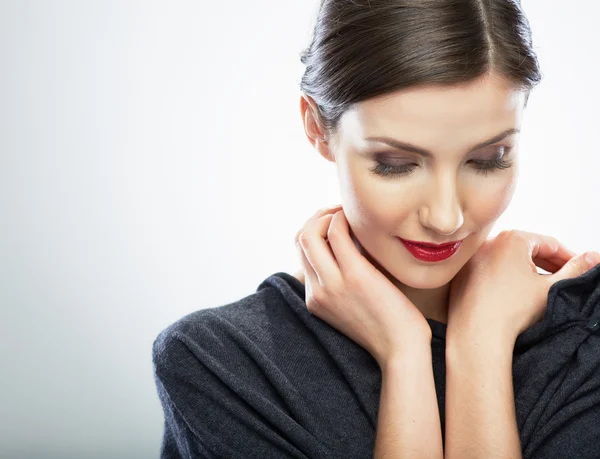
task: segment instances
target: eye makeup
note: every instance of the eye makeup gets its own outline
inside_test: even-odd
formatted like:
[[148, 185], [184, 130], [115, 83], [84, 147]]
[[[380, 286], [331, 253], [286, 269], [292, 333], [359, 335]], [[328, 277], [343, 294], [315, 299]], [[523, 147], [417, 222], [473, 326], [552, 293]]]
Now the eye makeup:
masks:
[[[391, 176], [406, 176], [413, 172], [420, 164], [408, 162], [401, 164], [390, 164], [390, 159], [403, 159], [405, 158], [394, 158], [386, 157], [386, 153], [375, 153], [373, 157], [375, 161], [376, 165], [368, 170], [377, 175], [386, 177]], [[500, 146], [503, 152], [502, 156], [492, 159], [472, 159], [466, 162], [471, 164], [476, 173], [486, 175], [490, 172], [506, 169], [512, 166], [512, 161], [505, 158], [512, 149], [512, 147], [504, 146]], [[407, 157], [405, 160], [411, 161]]]

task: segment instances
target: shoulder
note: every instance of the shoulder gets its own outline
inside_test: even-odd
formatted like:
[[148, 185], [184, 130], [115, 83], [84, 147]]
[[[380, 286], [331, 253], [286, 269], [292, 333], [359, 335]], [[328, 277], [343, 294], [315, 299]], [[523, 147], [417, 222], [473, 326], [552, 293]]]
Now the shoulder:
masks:
[[298, 279], [285, 272], [279, 272], [269, 276], [260, 283], [255, 292], [233, 302], [218, 306], [195, 311], [182, 317], [162, 330], [154, 340], [152, 348], [152, 357], [155, 365], [171, 365], [181, 360], [184, 354], [203, 354], [210, 353], [216, 356], [229, 352], [235, 352], [252, 345], [267, 349], [276, 341], [285, 339], [283, 333], [302, 335], [301, 316], [310, 316], [304, 305], [303, 291]]
[[[596, 455], [583, 455], [584, 451], [599, 454], [600, 424], [592, 422], [600, 415], [600, 315], [600, 265], [578, 277], [562, 280], [552, 285], [549, 292], [546, 313], [543, 320], [529, 328], [516, 340], [513, 367], [513, 379], [518, 419], [522, 420], [520, 427], [521, 440], [524, 447], [524, 457], [566, 457], [566, 449], [578, 457], [600, 457]], [[579, 447], [571, 446], [579, 441]]]
[[599, 265], [580, 276], [561, 280], [552, 284], [548, 292], [545, 314], [542, 320], [529, 328], [517, 338], [517, 348], [526, 349], [547, 339], [554, 339], [557, 335], [561, 337], [569, 335], [599, 335], [600, 307], [600, 265]]
[[[185, 458], [188, 450], [214, 452], [215, 457], [281, 457], [284, 451], [290, 457], [300, 449], [313, 449], [312, 457], [325, 457], [322, 447], [295, 417], [294, 413], [302, 415], [311, 408], [304, 405], [310, 395], [299, 395], [299, 387], [310, 388], [297, 382], [307, 376], [307, 367], [315, 371], [313, 358], [322, 356], [314, 350], [318, 346], [309, 326], [317, 321], [303, 304], [301, 283], [288, 273], [278, 273], [268, 277], [258, 286], [257, 291], [232, 303], [193, 312], [171, 324], [159, 333], [153, 344], [152, 355], [155, 383], [165, 414], [165, 448], [169, 447], [169, 435], [178, 435], [177, 444], [186, 449]], [[316, 414], [312, 412], [305, 415], [314, 420]], [[193, 457], [208, 457], [204, 452]], [[323, 354], [322, 359], [332, 358]]]

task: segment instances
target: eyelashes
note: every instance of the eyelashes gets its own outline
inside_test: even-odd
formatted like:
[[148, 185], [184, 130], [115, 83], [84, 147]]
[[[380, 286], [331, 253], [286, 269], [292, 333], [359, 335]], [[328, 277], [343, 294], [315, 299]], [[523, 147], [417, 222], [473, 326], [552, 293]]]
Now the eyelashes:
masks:
[[[375, 160], [377, 164], [369, 170], [377, 175], [386, 177], [389, 176], [404, 176], [408, 175], [416, 169], [419, 165], [414, 163], [397, 166], [392, 166]], [[512, 167], [512, 162], [503, 158], [491, 160], [471, 160], [467, 163], [471, 163], [476, 173], [486, 176], [491, 172], [506, 169]], [[505, 155], [510, 151], [510, 149], [506, 149], [507, 151]]]

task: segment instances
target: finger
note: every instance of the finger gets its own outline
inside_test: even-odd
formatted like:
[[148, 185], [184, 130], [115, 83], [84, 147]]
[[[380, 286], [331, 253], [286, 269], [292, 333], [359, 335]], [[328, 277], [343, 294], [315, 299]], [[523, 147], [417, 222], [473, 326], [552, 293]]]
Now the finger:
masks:
[[548, 262], [560, 269], [571, 259], [576, 255], [576, 254], [559, 241], [552, 237], [533, 233], [526, 233], [530, 242], [529, 248], [530, 250], [529, 255], [534, 262], [543, 269], [547, 269], [543, 266], [540, 266], [538, 263]]
[[572, 259], [558, 272], [549, 277], [549, 281], [551, 284], [560, 280], [578, 277], [578, 276], [582, 275], [591, 269], [590, 265], [586, 259], [586, 253], [584, 253], [578, 256], [577, 256]]
[[333, 215], [331, 224], [329, 229], [328, 238], [329, 242], [342, 274], [350, 272], [356, 267], [356, 263], [360, 260], [362, 256], [352, 240], [349, 230], [349, 225], [343, 210], [337, 212]]
[[299, 241], [305, 256], [315, 272], [321, 287], [325, 287], [340, 280], [340, 274], [339, 267], [331, 248], [325, 239], [333, 215], [328, 214], [321, 217], [307, 226], [305, 231], [300, 236]]
[[[311, 313], [330, 324], [335, 320], [328, 312], [327, 304], [318, 303], [315, 298], [315, 289], [321, 288], [319, 279], [316, 273], [301, 247], [300, 248], [300, 252], [301, 262], [305, 270], [305, 302]], [[314, 304], [319, 306], [315, 309]]]
[[538, 266], [549, 272], [554, 273], [561, 269], [566, 263], [574, 257], [577, 256], [576, 253], [567, 248], [558, 241], [551, 237], [547, 245], [542, 246], [536, 255], [531, 257], [536, 266]]
[[300, 261], [304, 271], [305, 275], [305, 279], [306, 295], [308, 296], [310, 291], [311, 292], [315, 285], [319, 285], [319, 280], [315, 272], [310, 263], [306, 257], [303, 250], [301, 246], [298, 246], [298, 250]]
[[558, 258], [551, 257], [545, 258], [547, 259], [537, 257], [533, 257], [533, 261], [536, 266], [540, 267], [545, 270], [553, 273], [559, 270], [569, 261], [573, 258], [573, 257], [566, 260], [562, 257], [556, 257]]
[[342, 208], [342, 204], [337, 204], [337, 205], [325, 207], [318, 209], [309, 220], [316, 220], [321, 217], [328, 214], [332, 214], [336, 212]]
[[560, 270], [560, 268], [563, 266], [559, 266], [549, 261], [542, 259], [537, 258], [533, 258], [533, 260], [534, 264], [540, 268], [541, 268], [546, 271], [553, 274]]
[[305, 223], [297, 232], [295, 235], [295, 241], [298, 242], [298, 238], [301, 233], [311, 224], [319, 218], [323, 216], [328, 214], [332, 214], [342, 208], [341, 204], [338, 205], [321, 208], [316, 211]]

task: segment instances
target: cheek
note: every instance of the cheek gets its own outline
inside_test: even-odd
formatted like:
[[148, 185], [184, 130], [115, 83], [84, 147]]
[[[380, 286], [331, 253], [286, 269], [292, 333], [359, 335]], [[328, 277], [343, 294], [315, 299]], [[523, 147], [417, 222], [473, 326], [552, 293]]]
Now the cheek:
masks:
[[393, 231], [397, 228], [399, 223], [407, 219], [414, 210], [416, 205], [415, 198], [418, 194], [417, 190], [413, 190], [400, 180], [387, 182], [376, 177], [372, 178], [365, 174], [354, 177], [351, 195], [354, 221], [361, 226], [370, 228], [374, 231]]
[[513, 197], [516, 185], [516, 175], [513, 174], [495, 182], [479, 186], [476, 193], [469, 193], [470, 197], [467, 205], [469, 210], [468, 212], [471, 218], [479, 224], [483, 226], [494, 222], [502, 215], [509, 205]]

